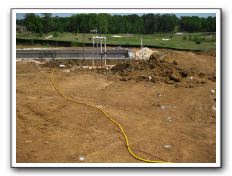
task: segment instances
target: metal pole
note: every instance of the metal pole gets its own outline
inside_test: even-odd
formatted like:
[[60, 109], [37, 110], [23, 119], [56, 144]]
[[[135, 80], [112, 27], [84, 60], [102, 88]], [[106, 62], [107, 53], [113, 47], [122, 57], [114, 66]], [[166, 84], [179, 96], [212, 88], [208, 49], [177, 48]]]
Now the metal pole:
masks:
[[104, 38], [105, 40], [104, 49], [105, 47], [104, 55], [105, 53], [105, 68], [107, 64], [106, 61], [106, 38]]
[[106, 57], [106, 37], [105, 39], [105, 59]]
[[83, 61], [85, 58], [85, 36], [83, 32]]
[[93, 39], [93, 54], [92, 59], [93, 57], [92, 64], [92, 70], [94, 67], [94, 37]]
[[103, 65], [102, 60], [102, 38], [100, 39], [101, 47], [101, 69]]
[[97, 70], [98, 68], [98, 39], [96, 39], [97, 43]]
[[141, 42], [141, 47], [142, 59], [143, 61], [143, 48], [142, 37], [140, 38]]

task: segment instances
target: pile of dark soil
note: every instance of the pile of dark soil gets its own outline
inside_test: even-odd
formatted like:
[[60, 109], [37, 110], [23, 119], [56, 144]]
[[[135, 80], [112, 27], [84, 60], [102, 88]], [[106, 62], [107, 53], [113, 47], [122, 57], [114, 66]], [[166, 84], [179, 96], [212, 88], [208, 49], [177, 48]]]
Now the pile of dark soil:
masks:
[[207, 81], [204, 81], [207, 75], [200, 77], [198, 75], [194, 70], [194, 69], [187, 70], [179, 67], [177, 62], [175, 60], [172, 62], [165, 61], [160, 54], [156, 53], [154, 53], [150, 56], [149, 60], [133, 60], [115, 65], [111, 70], [113, 74], [116, 74], [120, 75], [120, 80], [125, 81], [129, 80], [144, 81], [149, 81], [155, 83], [160, 82], [164, 82], [168, 84], [176, 84], [176, 86], [193, 87], [196, 85], [203, 84]]

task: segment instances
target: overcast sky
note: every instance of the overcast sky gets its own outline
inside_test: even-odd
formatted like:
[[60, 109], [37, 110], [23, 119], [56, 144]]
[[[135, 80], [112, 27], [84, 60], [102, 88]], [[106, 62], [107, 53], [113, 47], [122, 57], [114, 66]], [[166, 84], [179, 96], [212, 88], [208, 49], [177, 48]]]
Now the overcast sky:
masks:
[[[215, 17], [217, 15], [214, 13], [171, 13], [174, 14], [178, 17], [185, 16], [193, 16], [206, 17], [211, 16]], [[52, 16], [67, 17], [71, 16], [75, 13], [53, 13]], [[17, 13], [16, 16], [17, 19], [23, 19], [25, 15], [25, 13]], [[123, 14], [121, 13], [117, 14], [117, 15], [130, 15], [127, 13]], [[142, 12], [141, 14], [137, 14], [139, 15], [143, 15]], [[112, 15], [116, 15], [116, 14], [110, 14]], [[40, 15], [42, 14], [37, 14]]]

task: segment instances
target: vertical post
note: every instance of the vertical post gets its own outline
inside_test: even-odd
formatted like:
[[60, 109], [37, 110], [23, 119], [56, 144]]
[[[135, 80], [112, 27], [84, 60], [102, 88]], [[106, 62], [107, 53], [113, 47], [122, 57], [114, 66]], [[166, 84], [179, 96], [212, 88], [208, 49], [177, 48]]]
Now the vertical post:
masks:
[[97, 70], [98, 68], [98, 38], [96, 38], [97, 44]]
[[140, 37], [141, 43], [141, 49], [142, 61], [143, 59], [143, 48], [142, 37]]
[[106, 37], [103, 39], [105, 39], [104, 50], [105, 62], [105, 68], [106, 66]]
[[92, 69], [94, 69], [94, 37], [92, 38], [93, 40], [93, 49], [92, 62]]
[[106, 57], [106, 37], [105, 39], [105, 59]]
[[142, 43], [142, 37], [140, 37], [141, 45], [141, 49], [142, 47], [143, 44]]
[[103, 65], [102, 60], [102, 38], [100, 39], [101, 51], [101, 69]]
[[85, 58], [85, 36], [83, 32], [83, 62]]

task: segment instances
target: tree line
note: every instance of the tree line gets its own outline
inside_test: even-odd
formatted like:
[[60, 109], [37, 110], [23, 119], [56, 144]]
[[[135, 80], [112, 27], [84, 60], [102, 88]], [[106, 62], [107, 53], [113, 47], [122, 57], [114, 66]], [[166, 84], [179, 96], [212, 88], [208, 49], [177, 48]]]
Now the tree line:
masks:
[[25, 18], [16, 21], [16, 24], [26, 26], [28, 30], [34, 33], [39, 34], [47, 33], [52, 32], [61, 32], [84, 33], [90, 33], [90, 30], [97, 29], [99, 33], [103, 33], [105, 34], [110, 33], [114, 34], [119, 33], [148, 34], [159, 33], [190, 32], [216, 32], [216, 17], [212, 17], [210, 16], [206, 18], [195, 16], [184, 16], [179, 18], [173, 14], [149, 14], [139, 15], [135, 14], [127, 15], [114, 15], [102, 13], [96, 14], [75, 14], [69, 17], [59, 17], [57, 16], [53, 17], [51, 13], [47, 13], [40, 15], [32, 13], [28, 13], [30, 14], [25, 14]]

